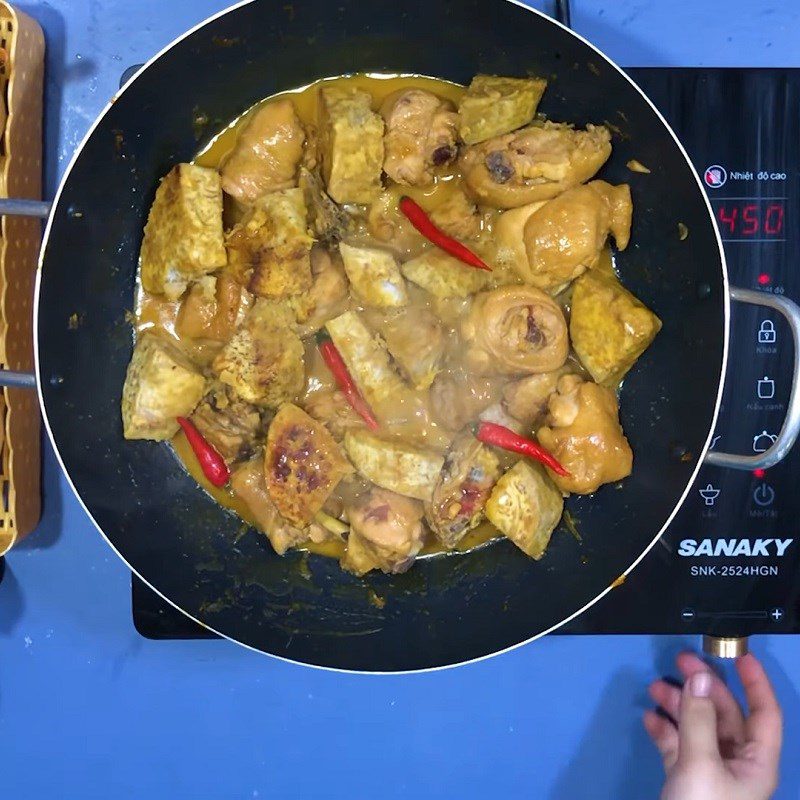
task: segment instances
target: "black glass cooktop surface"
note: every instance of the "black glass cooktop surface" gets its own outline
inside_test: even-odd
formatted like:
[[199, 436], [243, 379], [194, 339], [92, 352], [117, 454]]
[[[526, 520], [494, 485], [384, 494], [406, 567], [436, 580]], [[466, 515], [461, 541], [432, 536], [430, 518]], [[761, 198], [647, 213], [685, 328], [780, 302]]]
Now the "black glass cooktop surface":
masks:
[[[800, 545], [797, 534], [800, 500], [800, 450], [799, 446], [782, 464], [757, 474], [704, 466], [684, 505], [660, 541], [623, 583], [562, 629], [562, 633], [702, 633], [733, 636], [796, 631], [800, 625]], [[732, 285], [800, 298], [800, 69], [674, 69], [654, 68], [628, 70], [679, 134], [707, 190], [725, 245]], [[733, 304], [729, 366], [722, 408], [712, 448], [742, 454], [760, 453], [770, 445], [781, 426], [790, 389], [793, 351], [790, 331], [778, 314], [764, 309]], [[167, 604], [134, 577], [133, 582], [133, 618], [138, 631], [149, 638], [195, 638], [213, 636]]]

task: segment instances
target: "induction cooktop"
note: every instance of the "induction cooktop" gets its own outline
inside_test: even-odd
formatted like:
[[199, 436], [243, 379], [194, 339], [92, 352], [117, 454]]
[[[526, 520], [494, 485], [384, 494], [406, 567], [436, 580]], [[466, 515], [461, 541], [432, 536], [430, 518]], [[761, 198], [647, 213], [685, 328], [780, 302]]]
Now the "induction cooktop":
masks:
[[[662, 538], [628, 577], [580, 617], [560, 629], [559, 633], [623, 633], [704, 634], [716, 637], [743, 637], [758, 633], [791, 633], [800, 629], [800, 545], [797, 521], [800, 515], [800, 450], [798, 446], [782, 463], [766, 471], [743, 472], [704, 465], [683, 506]], [[800, 299], [800, 69], [637, 68], [628, 70], [670, 122], [687, 149], [708, 194], [725, 247], [732, 285]], [[729, 367], [721, 410], [711, 449], [749, 455], [767, 450], [781, 427], [791, 386], [793, 351], [791, 333], [778, 314], [762, 307], [733, 305]], [[150, 638], [198, 638], [214, 636], [164, 602], [134, 577], [132, 588], [134, 622], [139, 633]]]

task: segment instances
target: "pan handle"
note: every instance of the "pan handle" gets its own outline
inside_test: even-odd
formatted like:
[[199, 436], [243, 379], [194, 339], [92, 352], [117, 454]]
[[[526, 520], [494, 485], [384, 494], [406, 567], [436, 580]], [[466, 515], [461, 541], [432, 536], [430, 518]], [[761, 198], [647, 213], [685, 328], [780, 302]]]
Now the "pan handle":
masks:
[[800, 432], [800, 305], [785, 297], [731, 286], [730, 298], [738, 302], [771, 308], [783, 315], [791, 329], [794, 349], [793, 360], [792, 386], [786, 414], [781, 430], [772, 446], [762, 453], [751, 456], [712, 452], [706, 453], [705, 464], [741, 470], [766, 469], [775, 465], [785, 458], [793, 446]]
[[[1, 198], [0, 203], [0, 216], [19, 216], [47, 218], [51, 209], [51, 204], [46, 201], [16, 198]], [[32, 389], [36, 389], [36, 377], [34, 373], [20, 372], [4, 369], [0, 369], [0, 387]]]

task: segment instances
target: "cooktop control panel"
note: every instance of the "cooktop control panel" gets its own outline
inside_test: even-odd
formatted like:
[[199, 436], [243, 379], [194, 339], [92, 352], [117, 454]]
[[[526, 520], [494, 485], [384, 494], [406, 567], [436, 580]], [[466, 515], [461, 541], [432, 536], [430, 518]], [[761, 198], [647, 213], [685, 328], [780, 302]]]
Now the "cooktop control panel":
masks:
[[[627, 579], [564, 632], [695, 632], [730, 635], [797, 630], [800, 623], [800, 444], [784, 462], [766, 471], [742, 472], [703, 466], [684, 506], [663, 538]], [[724, 244], [732, 285], [800, 300], [800, 70], [748, 69], [634, 69], [630, 72], [675, 129], [691, 157], [710, 200]], [[733, 303], [728, 371], [721, 412], [712, 442], [714, 450], [744, 454], [764, 452], [774, 440], [782, 424], [791, 386], [793, 350], [791, 333], [779, 313]]]
[[[739, 636], [762, 632], [792, 632], [800, 629], [800, 443], [783, 463], [764, 472], [748, 473], [704, 466], [684, 505], [667, 532], [624, 582], [559, 633], [706, 633], [721, 636]], [[732, 285], [783, 295], [800, 302], [800, 70], [750, 69], [652, 69], [629, 70], [674, 128], [687, 149], [708, 194], [725, 246]], [[712, 447], [717, 450], [743, 454], [763, 452], [772, 442], [783, 421], [791, 381], [793, 350], [790, 332], [780, 315], [760, 308], [733, 304], [730, 356], [723, 403]], [[202, 637], [211, 635], [169, 606], [134, 578], [133, 595], [134, 622], [141, 634], [156, 638]]]

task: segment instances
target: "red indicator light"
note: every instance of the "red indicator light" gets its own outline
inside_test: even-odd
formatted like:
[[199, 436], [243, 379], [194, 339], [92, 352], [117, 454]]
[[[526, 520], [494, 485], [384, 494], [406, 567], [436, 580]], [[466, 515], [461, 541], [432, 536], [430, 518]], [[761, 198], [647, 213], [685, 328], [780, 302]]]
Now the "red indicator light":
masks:
[[765, 273], [760, 273], [757, 279], [758, 284], [764, 286], [768, 285], [772, 281], [769, 275]]
[[764, 469], [758, 468], [760, 469], [755, 469], [752, 473], [754, 477], [759, 478], [759, 479], [764, 478], [766, 472]]

